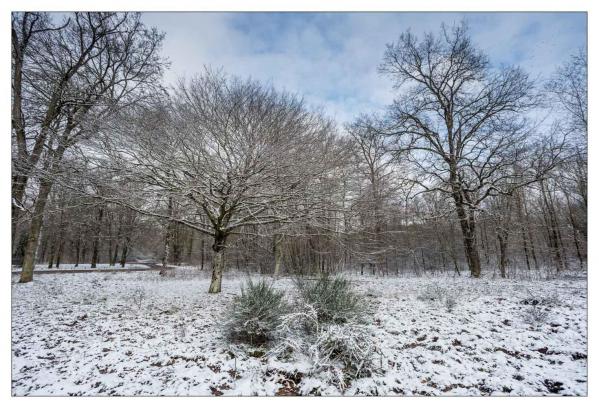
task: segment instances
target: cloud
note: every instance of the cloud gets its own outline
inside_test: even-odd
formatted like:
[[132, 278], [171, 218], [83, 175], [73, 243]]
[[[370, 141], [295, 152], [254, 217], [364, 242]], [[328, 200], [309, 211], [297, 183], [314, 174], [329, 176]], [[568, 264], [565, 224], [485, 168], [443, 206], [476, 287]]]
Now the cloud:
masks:
[[166, 78], [171, 83], [181, 76], [188, 76], [201, 71], [203, 65], [221, 67], [228, 73], [270, 82], [278, 88], [302, 94], [310, 105], [321, 107], [339, 122], [349, 121], [361, 112], [368, 112], [380, 109], [392, 101], [393, 91], [389, 80], [377, 72], [386, 44], [395, 41], [401, 32], [409, 28], [416, 34], [437, 30], [442, 22], [450, 24], [466, 19], [470, 26], [474, 42], [487, 53], [494, 64], [518, 64], [535, 76], [547, 76], [580, 47], [586, 47], [586, 15], [582, 13], [322, 13], [145, 13], [143, 17], [146, 23], [167, 32], [163, 53], [172, 60], [172, 67]]

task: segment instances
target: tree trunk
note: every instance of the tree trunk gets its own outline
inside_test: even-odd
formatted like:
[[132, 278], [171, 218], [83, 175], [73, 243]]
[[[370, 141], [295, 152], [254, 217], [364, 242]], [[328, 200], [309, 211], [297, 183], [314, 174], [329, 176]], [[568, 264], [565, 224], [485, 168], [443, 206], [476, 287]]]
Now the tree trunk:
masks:
[[575, 219], [573, 212], [572, 206], [568, 194], [565, 194], [568, 209], [568, 213], [570, 222], [573, 232], [573, 238], [576, 252], [579, 262], [581, 270], [584, 266], [583, 256], [581, 254], [579, 238], [578, 235], [579, 228], [578, 224]]
[[559, 273], [563, 270], [563, 263], [558, 234], [558, 227], [552, 202], [549, 198], [549, 193], [545, 185], [544, 180], [540, 182], [543, 201], [545, 205], [546, 211], [544, 211], [545, 215], [545, 220], [548, 232], [550, 245], [553, 250], [555, 261], [556, 272]]
[[477, 247], [476, 239], [475, 235], [472, 235], [468, 232], [464, 234], [464, 243], [465, 253], [468, 263], [471, 277], [478, 278], [480, 277], [481, 271], [480, 258]]
[[109, 240], [108, 245], [108, 260], [109, 266], [113, 266], [114, 265], [113, 260], [113, 240]]
[[174, 264], [179, 265], [181, 264], [182, 242], [182, 236], [181, 229], [179, 224], [175, 224], [172, 228], [172, 259]]
[[[40, 263], [45, 261], [46, 257], [46, 253], [48, 249], [49, 244], [48, 242], [48, 238], [47, 234], [43, 233], [45, 234], [41, 234], [40, 239], [40, 247], [39, 245], [36, 261]], [[24, 248], [25, 250], [26, 241], [23, 246], [23, 255], [24, 253]], [[21, 259], [21, 265], [22, 267], [22, 263], [23, 259]], [[25, 236], [25, 234], [22, 235]]]
[[497, 235], [499, 246], [500, 253], [499, 266], [501, 278], [506, 278], [507, 276], [506, 270], [507, 262], [507, 241], [508, 235], [505, 230], [499, 228]]
[[108, 222], [107, 221], [108, 231], [108, 258], [109, 266], [113, 266], [114, 264], [113, 259], [117, 257], [115, 255], [113, 258], [113, 252], [114, 238], [112, 232], [112, 220], [113, 216], [112, 213], [109, 213]]
[[59, 242], [56, 256], [55, 261], [55, 267], [58, 268], [60, 267], [62, 257], [64, 246], [64, 240], [62, 237]]
[[471, 277], [478, 278], [480, 277], [481, 271], [480, 256], [478, 250], [474, 216], [472, 213], [467, 215], [467, 212], [464, 205], [460, 200], [456, 200], [456, 209], [460, 223], [463, 237], [464, 249], [470, 272]]
[[211, 282], [208, 293], [220, 293], [221, 287], [222, 277], [225, 265], [225, 247], [227, 236], [218, 230], [215, 234], [214, 242], [212, 246], [213, 251], [212, 270], [212, 275]]
[[170, 254], [170, 241], [171, 239], [170, 228], [167, 228], [164, 239], [164, 244], [162, 260], [162, 270], [166, 270], [166, 267], [168, 263], [168, 259]]
[[274, 269], [274, 277], [278, 277], [279, 274], [282, 261], [282, 249], [281, 251], [282, 237], [277, 236], [276, 234], [273, 238], [273, 246], [275, 262]]
[[192, 264], [192, 260], [193, 248], [195, 231], [191, 229], [190, 228], [189, 235], [187, 253], [187, 260], [188, 264]]
[[130, 243], [130, 238], [128, 235], [124, 240], [121, 254], [120, 263], [121, 267], [125, 267], [126, 262]]
[[516, 198], [517, 212], [520, 225], [520, 229], [522, 241], [523, 249], [525, 255], [525, 259], [528, 272], [531, 270], [528, 245], [525, 224], [526, 226], [526, 222], [523, 214], [522, 193], [521, 191], [516, 194]]
[[84, 260], [85, 263], [88, 247], [87, 241], [84, 241], [82, 245], [81, 253], [81, 257], [80, 259]]
[[478, 229], [479, 231], [480, 241], [481, 245], [481, 249], [484, 256], [484, 260], [486, 265], [489, 265], [490, 261], [489, 246], [489, 242], [486, 225], [486, 222], [481, 222]]
[[67, 222], [65, 220], [65, 199], [64, 195], [61, 195], [60, 206], [60, 212], [59, 227], [58, 240], [57, 253], [56, 251], [55, 264], [56, 268], [59, 268], [61, 263], [67, 233], [66, 231], [67, 227], [66, 226]]
[[56, 242], [57, 241], [53, 240], [51, 246], [48, 259], [48, 266], [47, 264], [48, 269], [52, 269], [55, 256], [56, 248]]
[[526, 200], [521, 200], [522, 204], [523, 212], [526, 222], [526, 228], [528, 237], [528, 241], [530, 245], [530, 253], [534, 262], [535, 270], [539, 269], [538, 261], [536, 256], [535, 245], [533, 237], [532, 230], [530, 224], [530, 219], [529, 214], [526, 203]]
[[117, 262], [118, 254], [119, 250], [119, 246], [118, 241], [115, 246], [114, 253], [113, 251], [113, 256], [111, 259], [111, 266], [115, 266]]
[[17, 235], [17, 242], [13, 244], [14, 248], [12, 263], [14, 265], [22, 266], [25, 248], [27, 241], [27, 236], [26, 231], [21, 231]]
[[202, 270], [204, 269], [205, 253], [205, 241], [203, 238], [201, 241], [201, 266], [200, 270]]
[[34, 206], [32, 219], [28, 233], [27, 243], [25, 249], [25, 253], [23, 261], [23, 266], [19, 282], [24, 283], [31, 282], [33, 279], [33, 273], [36, 255], [40, 233], [43, 222], [44, 211], [52, 186], [52, 181], [43, 178], [40, 184], [40, 188]]
[[79, 235], [78, 237], [75, 246], [75, 266], [76, 268], [79, 264], [80, 260], [80, 255], [81, 239]]
[[455, 273], [459, 276], [461, 276], [459, 266], [457, 260], [458, 259], [454, 256], [453, 258], [454, 268]]
[[[164, 275], [166, 272], [166, 268], [168, 261], [170, 255], [171, 243], [173, 236], [173, 222], [169, 220], [166, 226], [164, 240], [164, 246], [162, 260], [162, 267], [160, 271], [160, 275]], [[173, 201], [172, 197], [168, 197], [168, 204], [167, 209], [169, 217], [173, 218]]]
[[96, 268], [99, 258], [99, 242], [100, 238], [101, 228], [104, 212], [103, 206], [100, 206], [97, 217], [97, 225], [93, 245], [92, 253], [91, 268]]

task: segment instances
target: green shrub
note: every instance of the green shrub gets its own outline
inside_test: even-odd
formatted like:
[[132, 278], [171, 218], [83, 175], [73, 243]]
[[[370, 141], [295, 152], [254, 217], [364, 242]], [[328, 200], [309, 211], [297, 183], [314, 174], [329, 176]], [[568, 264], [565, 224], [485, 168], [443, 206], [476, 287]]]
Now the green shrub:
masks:
[[288, 306], [284, 299], [284, 292], [276, 290], [266, 280], [261, 280], [256, 283], [248, 280], [245, 286], [241, 286], [241, 295], [234, 298], [233, 303], [228, 313], [228, 318], [225, 327], [226, 332], [230, 340], [242, 342], [254, 345], [261, 345], [271, 340], [272, 335], [279, 324], [283, 315], [288, 311]]
[[315, 309], [317, 317], [318, 323], [329, 323], [342, 324], [347, 322], [360, 320], [364, 311], [362, 297], [352, 291], [351, 285], [351, 281], [339, 275], [331, 277], [327, 275], [321, 275], [318, 279], [312, 280], [299, 279], [295, 281], [302, 302], [309, 305]]

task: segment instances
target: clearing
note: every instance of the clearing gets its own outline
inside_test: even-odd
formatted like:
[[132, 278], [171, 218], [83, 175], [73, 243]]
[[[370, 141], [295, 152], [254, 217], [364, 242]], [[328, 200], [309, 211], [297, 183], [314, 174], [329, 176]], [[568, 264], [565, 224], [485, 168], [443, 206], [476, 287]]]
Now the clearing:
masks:
[[[248, 275], [230, 272], [225, 273], [222, 294], [208, 295], [209, 275], [191, 268], [177, 268], [174, 277], [158, 277], [158, 271], [39, 274], [28, 284], [13, 283], [19, 278], [13, 275], [12, 299], [12, 395], [403, 395], [587, 395], [587, 284], [585, 279], [527, 281], [457, 278], [348, 276], [355, 281], [356, 290], [365, 294], [374, 311], [369, 324], [374, 341], [381, 349], [379, 369], [372, 377], [355, 380], [343, 391], [327, 383], [319, 372], [313, 372], [309, 361], [281, 361], [258, 350], [248, 351], [228, 344], [221, 330], [226, 309]], [[422, 300], [423, 289], [431, 285], [452, 291], [458, 303], [450, 313], [443, 302]], [[536, 299], [551, 299], [550, 312], [536, 323], [527, 323]], [[293, 290], [292, 279], [282, 278], [275, 282], [276, 287]]]

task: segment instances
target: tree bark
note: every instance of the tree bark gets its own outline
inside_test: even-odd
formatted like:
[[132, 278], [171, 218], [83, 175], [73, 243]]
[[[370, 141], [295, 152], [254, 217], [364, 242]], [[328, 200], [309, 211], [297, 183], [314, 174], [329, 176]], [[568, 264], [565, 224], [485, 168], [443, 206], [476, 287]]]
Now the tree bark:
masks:
[[187, 260], [188, 264], [191, 264], [192, 260], [194, 237], [195, 233], [194, 230], [190, 229], [189, 234], [187, 252]]
[[97, 268], [97, 263], [99, 259], [99, 242], [100, 238], [101, 228], [104, 212], [103, 206], [100, 206], [97, 217], [97, 225], [93, 244], [91, 264], [91, 268]]
[[48, 269], [52, 269], [53, 267], [54, 260], [56, 251], [56, 241], [54, 240], [52, 240], [52, 244], [51, 245], [49, 254], [48, 259], [48, 266], [47, 264]]
[[84, 241], [82, 245], [81, 254], [81, 259], [85, 261], [86, 259], [87, 252], [88, 250], [88, 246], [87, 241]]
[[107, 223], [108, 232], [107, 230], [108, 242], [108, 260], [109, 266], [113, 266], [114, 265], [113, 258], [113, 250], [114, 238], [112, 232], [112, 224], [113, 214], [110, 212], [108, 212]]
[[161, 273], [165, 270], [168, 263], [168, 259], [170, 255], [170, 243], [171, 237], [170, 228], [167, 228], [164, 238], [164, 243], [162, 261], [162, 269]]
[[536, 256], [535, 245], [533, 237], [532, 230], [530, 224], [530, 218], [528, 210], [526, 203], [526, 199], [521, 201], [525, 221], [528, 239], [530, 246], [530, 253], [534, 262], [535, 270], [539, 269], [538, 261]]
[[111, 259], [111, 263], [110, 264], [111, 266], [115, 266], [117, 262], [117, 259], [119, 250], [119, 246], [118, 242], [117, 242], [114, 249], [113, 256]]
[[520, 225], [520, 229], [522, 241], [523, 250], [525, 255], [525, 259], [528, 271], [532, 270], [531, 269], [529, 254], [528, 244], [526, 232], [526, 228], [525, 226], [527, 222], [524, 218], [523, 212], [522, 195], [522, 190], [515, 195], [516, 199], [517, 213]]
[[180, 224], [174, 224], [172, 227], [172, 258], [174, 264], [179, 265], [181, 264], [181, 257], [183, 245], [182, 244], [182, 236]]
[[80, 258], [81, 240], [80, 236], [78, 236], [75, 245], [75, 267], [79, 266]]
[[473, 210], [467, 210], [464, 203], [462, 201], [460, 192], [454, 192], [454, 199], [456, 207], [456, 211], [459, 219], [463, 237], [464, 249], [471, 276], [479, 279], [481, 272], [480, 256], [478, 250], [476, 235], [475, 221], [474, 217]]
[[[160, 275], [166, 274], [166, 267], [169, 259], [171, 247], [171, 243], [173, 238], [173, 229], [174, 223], [170, 219], [166, 225], [164, 239], [164, 244], [162, 260], [162, 267], [160, 271]], [[172, 197], [168, 197], [167, 203], [167, 209], [169, 217], [173, 218], [173, 201]]]
[[33, 273], [36, 255], [41, 228], [43, 223], [43, 219], [46, 203], [52, 187], [52, 183], [50, 180], [43, 178], [40, 183], [40, 188], [34, 206], [32, 220], [29, 228], [22, 270], [19, 282], [24, 283], [31, 282], [33, 279]]
[[64, 240], [61, 239], [59, 243], [55, 261], [55, 267], [58, 268], [60, 267], [62, 257], [64, 246]]
[[471, 226], [468, 226], [465, 230], [462, 226], [464, 233], [464, 243], [465, 253], [468, 263], [471, 276], [475, 278], [479, 278], [481, 273], [480, 257], [478, 252], [476, 239], [476, 235], [471, 232]]
[[[40, 240], [40, 244], [36, 258], [36, 262], [40, 263], [45, 261], [46, 257], [46, 253], [48, 249], [49, 244], [48, 242], [48, 238], [47, 234], [43, 233], [42, 233], [39, 240]], [[24, 253], [26, 242], [23, 245], [23, 255], [24, 257]], [[23, 258], [21, 258], [21, 262], [20, 266], [22, 266]]]
[[281, 247], [282, 243], [282, 239], [283, 238], [276, 234], [273, 238], [274, 262], [275, 260], [274, 269], [274, 277], [278, 277], [279, 274], [282, 261], [282, 251]]
[[220, 231], [215, 232], [214, 242], [212, 248], [214, 253], [212, 263], [212, 275], [211, 282], [208, 293], [220, 293], [221, 287], [222, 277], [225, 265], [225, 247], [227, 236]]
[[548, 232], [549, 242], [554, 254], [556, 271], [559, 274], [563, 269], [563, 263], [562, 254], [560, 250], [560, 244], [558, 234], [558, 227], [552, 202], [549, 198], [549, 193], [544, 181], [540, 182], [543, 201], [545, 205], [545, 221]]
[[500, 257], [499, 258], [499, 266], [501, 278], [506, 278], [507, 276], [506, 270], [507, 264], [507, 250], [508, 234], [505, 228], [499, 228], [497, 231], [497, 235], [499, 246]]
[[[53, 179], [47, 176], [40, 179], [40, 187], [35, 201], [32, 218], [29, 228], [23, 261], [23, 265], [19, 283], [25, 283], [33, 281], [33, 274], [37, 251], [39, 245], [40, 235], [46, 206], [53, 184]], [[45, 173], [51, 175], [55, 173], [57, 164], [61, 161], [67, 146], [63, 143], [58, 148], [47, 160], [43, 167]], [[68, 137], [70, 130], [66, 130], [63, 137]]]
[[124, 240], [121, 254], [120, 263], [121, 267], [125, 267], [126, 262], [130, 243], [130, 237], [126, 236]]
[[201, 266], [200, 270], [204, 270], [205, 252], [205, 242], [203, 238], [201, 241]]

